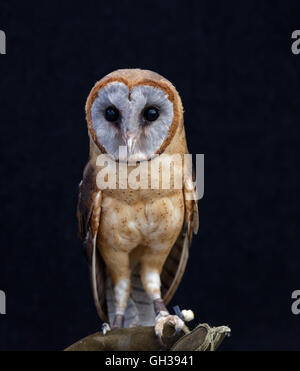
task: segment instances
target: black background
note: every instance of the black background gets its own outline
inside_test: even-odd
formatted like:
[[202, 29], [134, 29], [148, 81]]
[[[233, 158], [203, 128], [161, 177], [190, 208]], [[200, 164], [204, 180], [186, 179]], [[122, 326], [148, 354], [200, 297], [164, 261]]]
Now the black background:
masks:
[[0, 350], [59, 350], [100, 328], [90, 289], [88, 271], [77, 235], [76, 209], [77, 189], [88, 154], [88, 141], [84, 109], [85, 100], [95, 82], [111, 71], [120, 68], [139, 67], [157, 71], [173, 82], [182, 96], [189, 147], [191, 153], [205, 153], [205, 197], [199, 202], [200, 230], [193, 243], [186, 273], [172, 303], [195, 310], [197, 321], [218, 325], [228, 324], [232, 329], [232, 337], [223, 343], [222, 350], [297, 350], [300, 345], [300, 318], [291, 313], [291, 293], [299, 288], [299, 150], [299, 97], [300, 57], [291, 53], [291, 33], [300, 27], [300, 6], [298, 1], [239, 1], [112, 1], [59, 2], [28, 2], [0, 1], [0, 27], [7, 35], [7, 55], [0, 55], [1, 195], [0, 288], [7, 293], [7, 315], [0, 317]]

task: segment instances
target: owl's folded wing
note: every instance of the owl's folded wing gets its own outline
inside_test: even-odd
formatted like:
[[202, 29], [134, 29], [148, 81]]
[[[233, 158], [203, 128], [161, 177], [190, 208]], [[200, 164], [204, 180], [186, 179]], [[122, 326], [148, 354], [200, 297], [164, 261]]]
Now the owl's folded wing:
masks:
[[199, 224], [197, 197], [196, 190], [193, 185], [192, 178], [188, 178], [184, 183], [184, 187], [183, 191], [185, 203], [185, 217], [182, 230], [178, 238], [170, 252], [163, 267], [161, 275], [161, 283], [162, 297], [166, 305], [171, 300], [181, 280], [185, 270], [189, 254], [189, 248], [191, 244], [193, 233], [197, 235]]
[[107, 315], [105, 289], [105, 265], [96, 247], [96, 242], [100, 220], [101, 209], [102, 193], [97, 187], [95, 174], [92, 166], [88, 163], [84, 171], [82, 181], [79, 186], [79, 191], [77, 209], [77, 214], [79, 234], [83, 244], [89, 265], [91, 281], [95, 303], [99, 315], [103, 321], [107, 321]]

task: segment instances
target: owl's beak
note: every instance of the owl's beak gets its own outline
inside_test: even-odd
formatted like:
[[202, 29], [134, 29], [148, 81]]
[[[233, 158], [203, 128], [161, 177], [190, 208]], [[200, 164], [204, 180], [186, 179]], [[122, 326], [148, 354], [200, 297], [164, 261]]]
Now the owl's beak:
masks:
[[124, 138], [126, 145], [128, 149], [128, 152], [131, 154], [134, 150], [136, 142], [136, 133], [128, 132], [124, 135]]

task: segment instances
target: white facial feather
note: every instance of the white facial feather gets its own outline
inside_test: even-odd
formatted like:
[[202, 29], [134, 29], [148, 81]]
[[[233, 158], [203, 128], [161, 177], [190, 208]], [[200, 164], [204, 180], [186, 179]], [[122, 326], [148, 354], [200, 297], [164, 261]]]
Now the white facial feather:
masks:
[[[125, 84], [118, 82], [114, 82], [109, 84], [99, 91], [91, 110], [93, 127], [99, 141], [106, 151], [116, 158], [119, 156], [119, 146], [126, 146], [124, 138], [128, 132], [135, 134], [136, 138], [135, 145], [130, 153], [128, 153], [128, 160], [134, 160], [141, 161], [146, 160], [154, 156], [155, 152], [159, 149], [169, 134], [169, 129], [172, 124], [174, 115], [173, 110], [173, 104], [168, 98], [167, 94], [162, 90], [153, 86], [142, 85], [134, 87], [131, 92]], [[145, 108], [152, 106], [158, 108], [160, 114], [157, 120], [146, 124], [143, 114]], [[105, 118], [105, 109], [111, 106], [115, 107], [120, 111], [120, 116], [117, 123], [108, 122]]]
[[122, 134], [118, 126], [110, 122], [105, 119], [105, 112], [106, 108], [113, 106], [117, 107], [123, 117], [127, 115], [130, 109], [128, 98], [129, 90], [125, 84], [117, 82], [113, 82], [102, 89], [98, 92], [98, 96], [94, 102], [91, 109], [92, 123], [98, 139], [102, 146], [103, 145], [107, 152], [115, 156], [118, 156], [119, 145], [125, 145], [125, 143], [122, 139]]

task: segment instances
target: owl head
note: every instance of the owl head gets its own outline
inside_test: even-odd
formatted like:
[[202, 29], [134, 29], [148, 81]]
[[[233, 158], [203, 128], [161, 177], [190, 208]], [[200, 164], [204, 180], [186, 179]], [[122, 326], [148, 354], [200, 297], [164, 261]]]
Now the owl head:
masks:
[[151, 71], [136, 69], [128, 69], [124, 70], [118, 70], [106, 76], [95, 84], [87, 100], [86, 107], [86, 114], [89, 131], [91, 138], [101, 152], [108, 154], [117, 160], [119, 156], [119, 150], [120, 146], [127, 148], [127, 161], [145, 161], [153, 158], [157, 155], [163, 153], [172, 140], [179, 126], [183, 124], [183, 111], [180, 97], [173, 85], [163, 77]]

